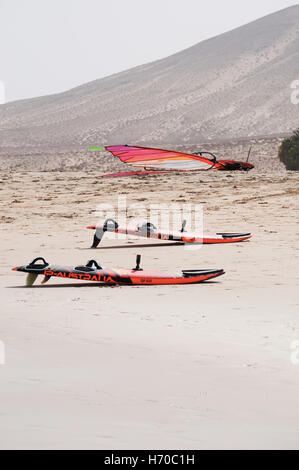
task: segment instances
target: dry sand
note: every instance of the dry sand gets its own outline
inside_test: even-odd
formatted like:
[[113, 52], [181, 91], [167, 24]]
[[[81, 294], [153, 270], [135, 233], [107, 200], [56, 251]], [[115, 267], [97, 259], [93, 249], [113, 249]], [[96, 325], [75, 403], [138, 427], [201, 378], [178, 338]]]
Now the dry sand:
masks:
[[[160, 449], [299, 448], [299, 366], [291, 363], [291, 341], [299, 340], [298, 317], [298, 174], [285, 171], [261, 174], [254, 170], [247, 174], [222, 174], [210, 172], [202, 174], [109, 180], [102, 180], [93, 172], [1, 172], [1, 256], [0, 261], [1, 297], [0, 338], [6, 344], [6, 364], [0, 366], [0, 448], [5, 449], [43, 449], [82, 448], [114, 449], [151, 448]], [[128, 202], [183, 202], [204, 203], [205, 232], [250, 230], [254, 235], [251, 241], [233, 245], [207, 246], [191, 252], [177, 246], [137, 248], [143, 239], [130, 243], [128, 249], [89, 250], [93, 233], [84, 228], [95, 221], [95, 210], [98, 203], [116, 201], [117, 192], [128, 195]], [[9, 270], [14, 266], [29, 262], [40, 254], [53, 263], [79, 264], [95, 257], [107, 266], [132, 267], [136, 253], [142, 253], [142, 267], [174, 271], [184, 268], [226, 268], [226, 275], [213, 282], [195, 286], [111, 287], [53, 279], [43, 287], [26, 288], [24, 275]], [[124, 241], [104, 239], [103, 246], [126, 245]]]

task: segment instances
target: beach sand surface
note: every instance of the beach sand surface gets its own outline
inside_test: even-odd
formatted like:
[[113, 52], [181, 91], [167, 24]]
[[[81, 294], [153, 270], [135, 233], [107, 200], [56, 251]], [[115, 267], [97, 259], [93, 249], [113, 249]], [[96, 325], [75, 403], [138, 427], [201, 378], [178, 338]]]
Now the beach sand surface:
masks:
[[[5, 364], [0, 365], [0, 449], [299, 449], [299, 368], [291, 343], [299, 341], [298, 298], [298, 212], [299, 174], [284, 171], [237, 173], [206, 172], [189, 175], [159, 175], [109, 180], [101, 179], [95, 171], [67, 172], [0, 171], [1, 217], [0, 290], [1, 296], [0, 339], [5, 345]], [[117, 206], [119, 196], [125, 197], [130, 221], [138, 209], [153, 203], [170, 207], [172, 203], [202, 205], [204, 213], [204, 229], [205, 233], [249, 231], [254, 235], [250, 241], [234, 244], [202, 246], [194, 250], [143, 239], [127, 241], [105, 237], [98, 250], [90, 250], [93, 233], [85, 227], [101, 220], [102, 203]], [[142, 254], [142, 268], [175, 272], [185, 269], [224, 268], [227, 274], [207, 284], [179, 286], [108, 286], [52, 278], [44, 287], [38, 281], [33, 288], [25, 288], [25, 275], [11, 271], [12, 267], [28, 263], [38, 255], [55, 264], [79, 265], [93, 258], [110, 267], [133, 267], [137, 253]]]

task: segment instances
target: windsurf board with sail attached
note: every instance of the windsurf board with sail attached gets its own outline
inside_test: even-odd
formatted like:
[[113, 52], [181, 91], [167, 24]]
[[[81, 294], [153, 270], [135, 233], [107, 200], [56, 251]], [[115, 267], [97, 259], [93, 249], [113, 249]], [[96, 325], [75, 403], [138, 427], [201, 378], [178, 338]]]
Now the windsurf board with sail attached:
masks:
[[217, 160], [216, 156], [210, 152], [197, 152], [192, 154], [178, 151], [138, 146], [122, 145], [106, 146], [105, 149], [118, 158], [122, 162], [135, 167], [140, 167], [145, 170], [138, 172], [119, 172], [101, 176], [106, 177], [114, 177], [151, 174], [156, 174], [164, 172], [182, 172], [205, 171], [213, 169], [223, 171], [231, 171], [240, 170], [247, 171], [255, 167], [248, 162], [250, 151], [246, 162], [230, 160]]

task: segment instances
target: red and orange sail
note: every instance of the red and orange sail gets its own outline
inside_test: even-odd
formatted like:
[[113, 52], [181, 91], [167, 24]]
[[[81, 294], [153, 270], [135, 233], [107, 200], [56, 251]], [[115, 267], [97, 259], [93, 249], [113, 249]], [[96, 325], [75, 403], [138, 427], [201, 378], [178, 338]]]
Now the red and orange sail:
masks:
[[148, 168], [158, 170], [179, 171], [202, 170], [208, 170], [214, 167], [214, 161], [200, 155], [196, 155], [174, 151], [168, 150], [136, 146], [120, 145], [108, 146], [104, 148], [109, 151], [115, 156], [116, 156], [123, 162], [138, 167]]

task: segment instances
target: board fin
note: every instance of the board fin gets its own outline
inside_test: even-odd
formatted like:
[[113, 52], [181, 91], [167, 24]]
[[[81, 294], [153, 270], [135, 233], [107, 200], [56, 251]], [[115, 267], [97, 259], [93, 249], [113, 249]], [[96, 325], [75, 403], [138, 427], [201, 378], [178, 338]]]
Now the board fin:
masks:
[[104, 222], [103, 226], [98, 226], [96, 227], [96, 231], [93, 239], [93, 243], [91, 247], [92, 248], [96, 248], [102, 240], [104, 233], [108, 231], [113, 232], [118, 229], [118, 225], [116, 221], [113, 219], [109, 218]]
[[45, 275], [41, 283], [42, 284], [44, 284], [48, 282], [51, 277], [52, 276]]
[[101, 228], [99, 228], [97, 227], [95, 232], [93, 240], [93, 244], [92, 244], [91, 248], [97, 248], [102, 239], [104, 234], [104, 230]]
[[38, 276], [38, 274], [36, 273], [28, 273], [26, 279], [26, 285], [27, 287], [31, 287], [34, 283], [36, 279]]

